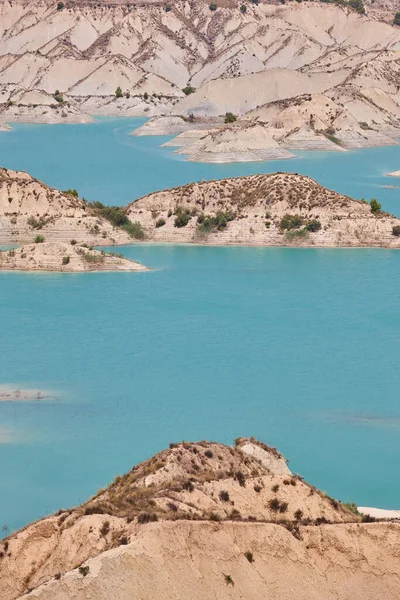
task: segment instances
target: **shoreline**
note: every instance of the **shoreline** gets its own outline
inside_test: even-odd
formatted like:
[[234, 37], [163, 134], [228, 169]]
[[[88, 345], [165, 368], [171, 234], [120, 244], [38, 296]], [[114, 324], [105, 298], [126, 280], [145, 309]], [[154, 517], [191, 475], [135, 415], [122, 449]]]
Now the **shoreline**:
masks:
[[[179, 143], [174, 143], [181, 135], [189, 134], [197, 128], [207, 134], [206, 124], [215, 125], [213, 121], [220, 121], [223, 117], [204, 118], [202, 122], [194, 124], [192, 129], [188, 128], [183, 131], [172, 128], [155, 133], [149, 126], [149, 132], [143, 133], [153, 118], [161, 117], [166, 118], [173, 115], [154, 114], [150, 115], [143, 111], [139, 114], [101, 113], [83, 113], [88, 119], [77, 118], [73, 119], [31, 119], [23, 117], [0, 122], [0, 133], [6, 133], [14, 131], [13, 125], [23, 124], [30, 125], [86, 125], [100, 122], [103, 117], [113, 120], [124, 119], [146, 119], [145, 123], [132, 130], [127, 136], [157, 138], [157, 137], [174, 136], [171, 140], [158, 146], [160, 148], [167, 147], [174, 157], [181, 157], [182, 162], [215, 165], [227, 165], [265, 163], [287, 160], [293, 160], [301, 158], [296, 152], [325, 153], [335, 154], [341, 152], [354, 152], [359, 150], [372, 149], [384, 147], [395, 147], [400, 145], [400, 131], [395, 134], [391, 131], [392, 144], [375, 144], [368, 142], [360, 146], [354, 146], [338, 145], [336, 149], [332, 143], [324, 149], [316, 148], [313, 140], [303, 140], [301, 146], [292, 147], [288, 145], [279, 146], [278, 148], [266, 146], [257, 150], [250, 149], [238, 152], [220, 152], [210, 153], [210, 157], [203, 154], [193, 156], [189, 146], [185, 153], [185, 142]], [[384, 173], [385, 176], [400, 177], [400, 171]], [[222, 133], [223, 124], [216, 125]], [[282, 156], [285, 151], [288, 156]]]
[[364, 507], [358, 506], [357, 508], [360, 513], [364, 515], [368, 515], [377, 519], [392, 520], [400, 520], [400, 510], [396, 509], [384, 509], [373, 507]]

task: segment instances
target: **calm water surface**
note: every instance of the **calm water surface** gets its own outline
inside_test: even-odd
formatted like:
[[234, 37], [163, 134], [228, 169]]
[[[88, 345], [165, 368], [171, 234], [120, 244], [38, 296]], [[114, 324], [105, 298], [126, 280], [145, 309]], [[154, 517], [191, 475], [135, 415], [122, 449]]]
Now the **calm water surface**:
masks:
[[[399, 352], [400, 310], [400, 253], [386, 250], [352, 250], [225, 248], [138, 245], [122, 248], [123, 253], [156, 269], [150, 273], [34, 274], [4, 273], [0, 275], [0, 384], [53, 390], [57, 400], [0, 404], [0, 441], [6, 431], [8, 443], [0, 443], [0, 523], [12, 529], [51, 511], [80, 502], [114, 478], [175, 440], [204, 438], [228, 442], [240, 435], [254, 435], [278, 447], [291, 459], [290, 467], [324, 490], [343, 500], [391, 508], [400, 507], [400, 488], [393, 474], [400, 459]], [[77, 188], [85, 197], [122, 205], [148, 191], [193, 180], [286, 169], [310, 174], [326, 185], [355, 196], [378, 197], [387, 209], [400, 213], [398, 190], [384, 189], [383, 172], [400, 168], [398, 148], [375, 149], [356, 153], [305, 155], [295, 161], [225, 166], [188, 164], [176, 159], [170, 150], [158, 148], [159, 138], [133, 138], [126, 135], [139, 120], [105, 120], [98, 124], [81, 126], [19, 126], [11, 133], [0, 134], [0, 165], [26, 169], [52, 185]]]

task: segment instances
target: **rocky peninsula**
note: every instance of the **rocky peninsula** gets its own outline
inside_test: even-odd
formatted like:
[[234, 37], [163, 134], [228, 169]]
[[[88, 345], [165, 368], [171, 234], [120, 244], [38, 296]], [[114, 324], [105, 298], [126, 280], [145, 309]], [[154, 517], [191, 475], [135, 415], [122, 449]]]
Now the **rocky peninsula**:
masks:
[[126, 258], [122, 254], [108, 253], [84, 246], [59, 242], [32, 243], [19, 248], [0, 252], [0, 271], [47, 271], [70, 272], [106, 271], [145, 271], [149, 269], [141, 264]]
[[[325, 188], [309, 177], [288, 173], [272, 173], [190, 184], [150, 194], [133, 202], [126, 207], [106, 206], [98, 202], [89, 203], [78, 197], [76, 190], [58, 191], [24, 173], [0, 168], [0, 244], [32, 244], [36, 238], [54, 244], [64, 244], [63, 249], [54, 247], [57, 265], [65, 253], [75, 256], [72, 246], [84, 247], [141, 242], [186, 243], [219, 245], [341, 247], [400, 247], [400, 219], [384, 212], [376, 199], [359, 201]], [[31, 246], [29, 252], [32, 266], [34, 253], [39, 257], [40, 249]], [[16, 263], [10, 260], [2, 262], [16, 269]], [[13, 259], [23, 260], [19, 251]], [[75, 265], [85, 265], [76, 258]], [[64, 264], [65, 270], [72, 268]]]
[[59, 512], [30, 525], [0, 542], [0, 597], [4, 600], [26, 599], [49, 600], [82, 600], [91, 597], [101, 600], [109, 600], [111, 588], [113, 600], [137, 600], [150, 597], [154, 600], [228, 598], [246, 598], [254, 600], [270, 596], [277, 599], [292, 598], [293, 588], [299, 600], [327, 600], [351, 598], [357, 600], [400, 597], [399, 575], [400, 524], [395, 522], [377, 522], [371, 517], [362, 516], [354, 504], [342, 504], [290, 472], [286, 461], [278, 451], [252, 438], [239, 438], [233, 447], [211, 442], [171, 443], [169, 449], [138, 465], [80, 506]]
[[303, 175], [287, 173], [272, 173], [190, 184], [172, 189], [154, 193], [140, 199], [128, 206], [126, 213], [130, 220], [140, 222], [148, 241], [224, 245], [303, 246], [317, 247], [377, 247], [400, 248], [400, 219], [382, 211], [380, 204], [376, 201], [359, 201], [325, 188], [312, 179]]

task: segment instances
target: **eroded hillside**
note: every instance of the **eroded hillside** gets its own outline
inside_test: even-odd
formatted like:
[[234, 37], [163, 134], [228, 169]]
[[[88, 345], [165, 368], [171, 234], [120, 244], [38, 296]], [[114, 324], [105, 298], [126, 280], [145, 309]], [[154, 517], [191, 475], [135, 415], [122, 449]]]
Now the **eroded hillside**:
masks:
[[369, 246], [400, 247], [400, 220], [383, 212], [373, 201], [372, 206], [365, 201], [358, 201], [325, 188], [309, 177], [287, 173], [276, 173], [189, 184], [181, 187], [151, 194], [131, 204], [127, 209], [128, 218], [140, 222], [148, 239], [158, 241], [224, 244], [265, 245], [352, 246]]
[[97, 600], [110, 599], [110, 592], [115, 600], [204, 598], [259, 598], [271, 593], [271, 598], [291, 598], [294, 585], [297, 598], [333, 599], [350, 597], [355, 598], [400, 597], [398, 553], [400, 548], [397, 523], [364, 523], [354, 506], [343, 505], [291, 473], [279, 452], [253, 439], [242, 438], [232, 447], [207, 442], [171, 444], [170, 448], [134, 468], [81, 506], [58, 513], [28, 526], [0, 543], [0, 595], [3, 600], [13, 600], [30, 591], [24, 598], [82, 600], [94, 596]]
[[[23, 120], [44, 122], [65, 121], [85, 122], [94, 114], [133, 115], [171, 114], [194, 119], [193, 129], [207, 119], [223, 116], [227, 112], [247, 119], [242, 128], [254, 120], [267, 130], [277, 144], [289, 148], [322, 146], [338, 149], [336, 140], [348, 147], [395, 143], [400, 118], [399, 95], [400, 28], [392, 25], [394, 13], [374, 5], [366, 5], [366, 16], [347, 7], [315, 2], [282, 4], [224, 3], [211, 10], [207, 2], [135, 5], [65, 2], [60, 11], [51, 0], [20, 1], [0, 3], [0, 122]], [[246, 146], [246, 137], [238, 127], [241, 147]], [[213, 158], [203, 152], [192, 160]], [[313, 104], [307, 105], [309, 95]]]
[[33, 242], [37, 236], [43, 236], [47, 242], [77, 242], [89, 244], [102, 244], [127, 243], [133, 239], [127, 231], [120, 227], [116, 227], [108, 220], [100, 216], [98, 211], [92, 206], [80, 199], [74, 189], [62, 192], [46, 185], [25, 172], [0, 168], [0, 244]]

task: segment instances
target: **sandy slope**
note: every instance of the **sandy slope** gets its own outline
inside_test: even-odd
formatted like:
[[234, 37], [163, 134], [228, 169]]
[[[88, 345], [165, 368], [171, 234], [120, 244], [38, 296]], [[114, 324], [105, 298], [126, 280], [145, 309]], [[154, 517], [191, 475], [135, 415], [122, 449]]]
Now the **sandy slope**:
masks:
[[72, 272], [103, 271], [143, 271], [148, 269], [139, 263], [130, 260], [118, 255], [102, 252], [75, 244], [75, 245], [57, 242], [44, 242], [25, 245], [17, 249], [0, 252], [0, 270], [45, 271]]
[[[400, 220], [385, 213], [373, 215], [369, 205], [326, 189], [310, 178], [301, 175], [285, 173], [277, 173], [190, 184], [181, 187], [154, 193], [140, 199], [128, 206], [127, 213], [130, 219], [141, 223], [149, 240], [159, 242], [262, 245], [288, 245], [333, 247], [340, 246], [380, 246], [394, 248], [400, 248], [400, 238], [393, 235], [392, 228], [400, 224]], [[300, 215], [303, 221], [299, 231], [311, 220], [318, 220], [321, 226], [318, 231], [296, 235], [281, 228], [281, 220], [286, 215]], [[220, 212], [231, 215], [232, 219], [221, 228], [212, 227], [207, 231], [202, 230], [199, 218], [216, 216]], [[177, 217], [182, 210], [190, 213], [187, 224], [180, 227], [176, 225]]]
[[273, 598], [278, 600], [295, 598], [317, 600], [400, 598], [398, 555], [400, 551], [399, 525], [394, 523], [362, 523], [360, 515], [291, 474], [284, 459], [279, 452], [252, 439], [238, 439], [234, 447], [204, 442], [175, 444], [116, 480], [83, 505], [31, 524], [0, 543], [0, 597], [4, 600], [26, 597], [44, 600], [137, 600], [145, 598], [175, 600], [221, 598]]
[[[149, 524], [136, 535], [131, 544], [107, 552], [87, 562], [89, 573], [83, 578], [77, 569], [21, 598], [47, 600], [137, 600], [147, 598], [154, 600], [208, 600], [216, 598], [224, 600], [259, 600], [264, 597], [273, 600], [373, 600], [380, 598], [400, 599], [399, 572], [399, 525], [383, 524], [306, 527], [301, 528], [302, 541], [298, 541], [282, 527], [268, 524], [225, 523], [221, 524], [177, 522], [162, 524]], [[251, 551], [254, 562], [250, 563], [244, 554]]]

